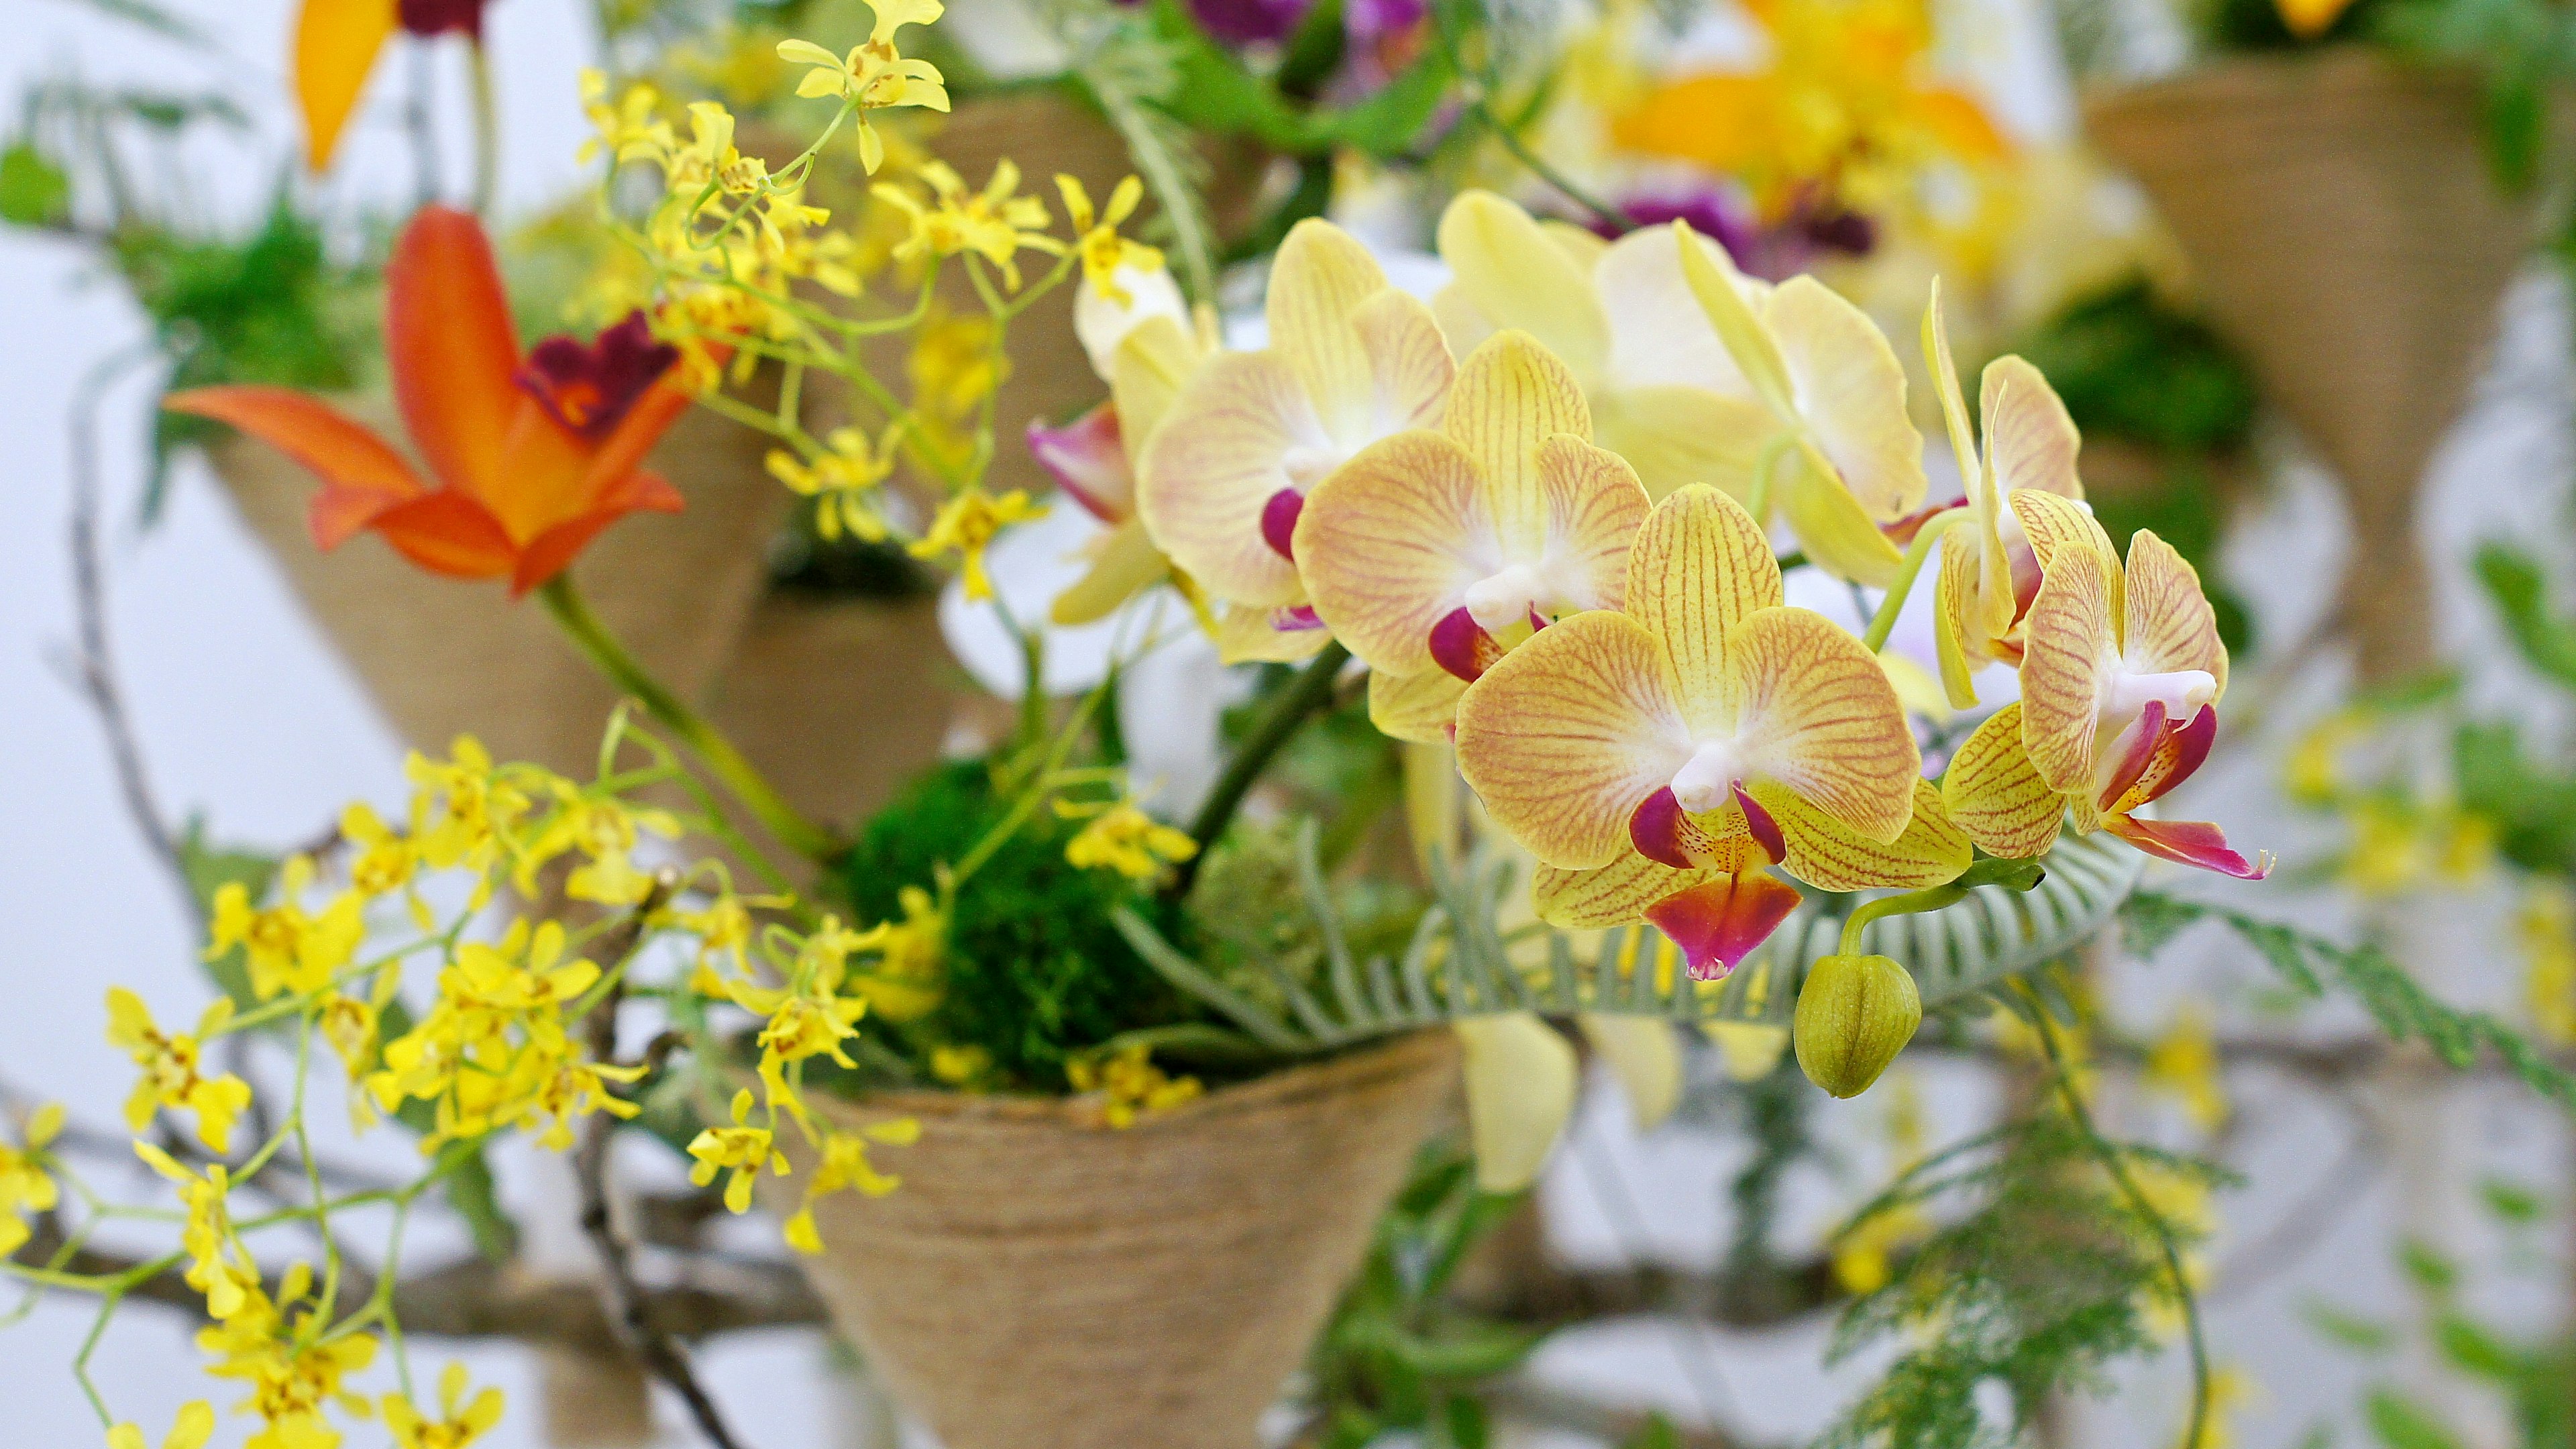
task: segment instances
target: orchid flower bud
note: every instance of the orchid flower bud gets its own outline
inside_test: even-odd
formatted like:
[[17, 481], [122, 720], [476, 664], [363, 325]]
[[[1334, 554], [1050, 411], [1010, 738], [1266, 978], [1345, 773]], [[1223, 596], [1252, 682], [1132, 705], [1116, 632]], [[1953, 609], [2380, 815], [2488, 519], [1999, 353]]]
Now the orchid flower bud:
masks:
[[1875, 1081], [1914, 1035], [1922, 1019], [1920, 997], [1910, 974], [1894, 959], [1880, 955], [1829, 955], [1816, 962], [1806, 978], [1794, 1014], [1794, 1044], [1799, 1064], [1810, 1080], [1838, 1099], [1858, 1096]]

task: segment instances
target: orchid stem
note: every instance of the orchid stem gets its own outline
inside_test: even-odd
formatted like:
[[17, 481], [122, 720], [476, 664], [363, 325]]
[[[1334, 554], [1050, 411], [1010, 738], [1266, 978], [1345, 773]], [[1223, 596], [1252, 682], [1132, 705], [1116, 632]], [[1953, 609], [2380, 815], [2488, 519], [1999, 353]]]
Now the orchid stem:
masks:
[[1769, 526], [1768, 510], [1772, 489], [1772, 474], [1780, 458], [1791, 452], [1798, 445], [1794, 433], [1783, 432], [1767, 441], [1759, 453], [1752, 472], [1745, 508], [1756, 524], [1767, 533]]
[[782, 844], [811, 860], [827, 864], [842, 855], [847, 843], [809, 820], [789, 804], [732, 742], [644, 669], [608, 631], [580, 595], [566, 571], [537, 590], [547, 608], [569, 638], [618, 687], [679, 738], [744, 807]]
[[1266, 709], [1229, 761], [1195, 818], [1189, 833], [1200, 849], [1177, 868], [1165, 892], [1174, 897], [1186, 893], [1193, 878], [1195, 866], [1229, 826], [1262, 771], [1312, 715], [1329, 706], [1340, 669], [1350, 658], [1347, 648], [1338, 641], [1330, 643], [1268, 703]]
[[468, 41], [469, 72], [471, 80], [475, 133], [475, 166], [471, 210], [488, 223], [493, 220], [498, 190], [500, 128], [496, 94], [488, 52], [479, 40]]
[[1870, 621], [1862, 642], [1875, 655], [1885, 644], [1934, 544], [1948, 529], [1969, 516], [1970, 509], [1954, 508], [1934, 515], [1919, 526], [1903, 558], [1897, 575]]

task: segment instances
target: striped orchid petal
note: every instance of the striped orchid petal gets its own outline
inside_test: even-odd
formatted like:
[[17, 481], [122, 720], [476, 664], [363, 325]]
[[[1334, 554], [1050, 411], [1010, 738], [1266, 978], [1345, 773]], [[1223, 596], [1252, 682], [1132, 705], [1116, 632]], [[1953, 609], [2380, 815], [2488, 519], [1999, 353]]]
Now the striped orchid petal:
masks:
[[2274, 860], [2270, 852], [2260, 852], [2251, 860], [2227, 843], [2222, 828], [2210, 822], [2146, 820], [2128, 814], [2107, 818], [2103, 826], [2141, 851], [2158, 858], [2246, 880], [2261, 880], [2270, 874]]
[[1942, 782], [1942, 798], [1948, 814], [1975, 844], [1995, 856], [2016, 859], [2036, 858], [2054, 845], [2066, 816], [2067, 798], [2041, 778], [2023, 743], [2022, 705], [2016, 702], [1997, 712], [1977, 727], [1954, 753]]
[[1840, 823], [1783, 786], [1766, 782], [1750, 788], [1775, 821], [1785, 843], [1780, 858], [1789, 874], [1824, 890], [1919, 889], [1953, 880], [1968, 868], [1973, 856], [1970, 838], [1944, 807], [1939, 789], [1918, 778], [1913, 788], [1912, 813], [1902, 833], [1892, 842], [1879, 842]]
[[[1726, 676], [1733, 735], [1722, 747], [1744, 778], [1770, 779], [1786, 787], [1823, 814], [1872, 839], [1893, 843], [1909, 820], [1921, 758], [1893, 688], [1870, 652], [1845, 631], [1811, 611], [1784, 607], [1757, 612], [1729, 633], [1726, 652]], [[1703, 743], [1693, 765], [1707, 759], [1710, 745]]]
[[2076, 791], [2090, 784], [2095, 771], [2097, 725], [2105, 696], [2118, 672], [2116, 617], [2117, 566], [2105, 553], [2088, 545], [2071, 543], [2057, 551], [2026, 618], [2026, 651], [2021, 671], [2023, 740], [2038, 775], [2057, 791]]
[[1391, 738], [1419, 744], [1446, 744], [1452, 737], [1457, 704], [1469, 682], [1442, 668], [1401, 676], [1375, 669], [1369, 675], [1369, 708], [1372, 725]]

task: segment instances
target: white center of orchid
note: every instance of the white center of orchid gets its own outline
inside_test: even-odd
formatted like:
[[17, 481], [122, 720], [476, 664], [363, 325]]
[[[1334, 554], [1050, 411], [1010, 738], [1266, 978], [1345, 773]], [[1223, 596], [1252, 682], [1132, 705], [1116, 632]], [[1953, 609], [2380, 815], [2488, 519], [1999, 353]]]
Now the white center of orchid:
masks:
[[2120, 669], [2114, 673], [2104, 694], [2102, 716], [2107, 724], [2135, 720], [2151, 701], [2162, 704], [2166, 721], [2177, 725], [2191, 719], [2215, 698], [2217, 683], [2212, 674], [2199, 670], [2144, 673]]
[[1697, 745], [1691, 757], [1673, 776], [1670, 785], [1676, 800], [1685, 811], [1696, 814], [1716, 809], [1731, 799], [1733, 784], [1744, 776], [1743, 765], [1731, 741], [1703, 741]]
[[1542, 601], [1552, 601], [1553, 592], [1535, 565], [1515, 562], [1465, 589], [1463, 604], [1477, 624], [1490, 633], [1497, 633], [1513, 624], [1525, 622]]
[[1294, 444], [1285, 450], [1281, 458], [1281, 466], [1292, 486], [1302, 493], [1309, 491], [1344, 460], [1338, 449], [1311, 444]]

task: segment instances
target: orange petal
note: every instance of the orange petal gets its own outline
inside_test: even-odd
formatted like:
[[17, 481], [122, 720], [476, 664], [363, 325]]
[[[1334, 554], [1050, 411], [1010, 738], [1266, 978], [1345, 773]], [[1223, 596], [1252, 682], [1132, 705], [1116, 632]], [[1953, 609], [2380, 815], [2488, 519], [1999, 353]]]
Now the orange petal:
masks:
[[1741, 505], [1712, 487], [1696, 486], [1679, 490], [1652, 509], [1629, 551], [1625, 610], [1662, 639], [1673, 661], [1688, 718], [1696, 729], [1713, 730], [1721, 723], [1724, 651], [1728, 630], [1757, 611], [1780, 605], [1784, 594], [1780, 570], [1761, 529]]
[[2124, 602], [2123, 653], [2127, 668], [2140, 673], [2198, 670], [2212, 675], [2222, 696], [2227, 678], [2229, 657], [2216, 629], [2214, 614], [2193, 567], [2152, 531], [2141, 530], [2133, 537], [2129, 550]]
[[451, 489], [423, 495], [386, 511], [374, 520], [373, 527], [386, 541], [422, 568], [452, 577], [481, 578], [511, 573], [518, 563], [517, 550], [499, 523], [475, 500]]
[[586, 493], [594, 499], [606, 495], [640, 467], [670, 428], [687, 412], [694, 399], [667, 375], [638, 397], [598, 447], [590, 462], [584, 485]]
[[1537, 556], [1546, 546], [1546, 520], [1538, 473], [1538, 449], [1545, 440], [1561, 434], [1588, 441], [1591, 431], [1590, 411], [1572, 373], [1526, 331], [1504, 330], [1483, 343], [1460, 365], [1448, 401], [1443, 430], [1481, 465], [1505, 549], [1516, 556]]
[[1970, 838], [1945, 810], [1938, 787], [1918, 778], [1913, 789], [1911, 818], [1894, 843], [1877, 842], [1835, 821], [1782, 786], [1765, 780], [1750, 787], [1757, 800], [1771, 813], [1786, 844], [1785, 870], [1819, 889], [1841, 891], [1877, 888], [1919, 889], [1952, 881], [1969, 867], [1973, 854]]
[[1466, 589], [1499, 566], [1492, 550], [1496, 527], [1485, 483], [1469, 453], [1444, 435], [1416, 430], [1387, 438], [1362, 452], [1315, 487], [1298, 516], [1294, 548], [1314, 609], [1347, 647], [1374, 669], [1409, 676], [1436, 669], [1428, 642], [1433, 624], [1460, 607]]
[[326, 487], [312, 499], [308, 523], [317, 546], [332, 549], [387, 509], [425, 493], [428, 488], [398, 452], [371, 431], [313, 396], [281, 388], [235, 386], [194, 389], [168, 395], [163, 405], [170, 410], [221, 421], [272, 445], [318, 476]]
[[1898, 840], [1911, 815], [1921, 757], [1895, 691], [1876, 659], [1859, 641], [1816, 612], [1781, 606], [1750, 614], [1727, 633], [1724, 669], [1730, 710], [1745, 776], [1783, 784], [1827, 816], [1875, 841]]
[[413, 442], [432, 474], [448, 487], [465, 489], [489, 507], [506, 495], [520, 461], [507, 452], [513, 423], [527, 396], [514, 379], [521, 357], [492, 251], [479, 223], [470, 214], [437, 205], [422, 209], [402, 233], [387, 270], [386, 344], [396, 393]]
[[1363, 442], [1373, 404], [1371, 363], [1352, 318], [1362, 304], [1389, 287], [1382, 269], [1362, 244], [1331, 223], [1312, 218], [1297, 223], [1280, 247], [1272, 267], [1266, 303], [1270, 350], [1299, 382], [1327, 433], [1349, 445]]
[[1447, 744], [1454, 730], [1458, 700], [1468, 686], [1466, 681], [1444, 669], [1434, 668], [1418, 674], [1399, 675], [1373, 670], [1369, 677], [1369, 708], [1371, 721], [1381, 732], [1394, 739], [1423, 744]]
[[2022, 741], [2022, 705], [2014, 702], [1983, 722], [1957, 749], [1942, 780], [1942, 798], [1949, 815], [1977, 845], [1993, 855], [2015, 859], [2032, 859], [2046, 852], [2057, 839], [2066, 811], [2066, 797], [2041, 779]]
[[1633, 854], [1595, 869], [1567, 870], [1541, 865], [1533, 877], [1533, 907], [1543, 921], [1563, 929], [1600, 929], [1638, 923], [1657, 902], [1718, 877], [1721, 872], [1707, 868], [1679, 869]]
[[595, 446], [565, 425], [533, 396], [522, 394], [503, 439], [502, 455], [509, 461], [496, 486], [463, 488], [477, 498], [522, 545], [591, 511], [595, 505], [592, 482]]
[[2038, 775], [2054, 789], [2070, 792], [2089, 788], [2094, 773], [2096, 728], [2102, 696], [2116, 663], [2117, 641], [2113, 622], [2117, 567], [2104, 553], [2088, 544], [2070, 543], [2057, 548], [2025, 621], [2025, 655], [2021, 670], [2023, 739]]
[[513, 598], [547, 581], [571, 563], [608, 525], [634, 511], [680, 512], [685, 502], [677, 490], [659, 475], [640, 470], [631, 473], [602, 498], [598, 506], [546, 530], [524, 549], [513, 571]]
[[295, 85], [306, 131], [308, 167], [317, 174], [327, 167], [383, 44], [397, 26], [397, 0], [302, 0], [294, 43]]
[[1331, 443], [1293, 368], [1274, 354], [1235, 354], [1217, 356], [1185, 389], [1145, 448], [1138, 479], [1138, 508], [1156, 542], [1178, 565], [1217, 597], [1260, 607], [1297, 602], [1301, 593], [1296, 568], [1263, 538], [1262, 515], [1272, 496], [1298, 485], [1287, 469], [1291, 449], [1327, 449]]
[[1632, 851], [1628, 821], [1641, 800], [1666, 784], [1692, 753], [1669, 660], [1658, 639], [1626, 614], [1603, 610], [1574, 615], [1540, 632], [1493, 664], [1459, 701], [1457, 739], [1460, 768], [1500, 827], [1548, 864], [1577, 869], [1607, 865]]

